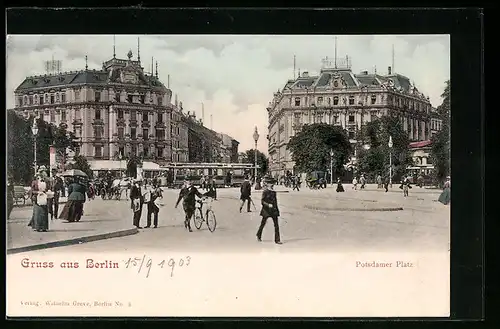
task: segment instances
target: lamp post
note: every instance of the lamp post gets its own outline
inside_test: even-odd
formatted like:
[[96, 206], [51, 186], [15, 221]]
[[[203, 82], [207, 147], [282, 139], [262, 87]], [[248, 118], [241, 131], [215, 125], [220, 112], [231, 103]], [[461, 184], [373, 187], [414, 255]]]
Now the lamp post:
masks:
[[123, 177], [122, 166], [121, 168], [122, 162], [122, 154], [123, 153], [119, 152], [119, 160], [120, 172], [120, 176]]
[[255, 169], [254, 178], [256, 181], [257, 177], [257, 144], [259, 137], [257, 126], [255, 126], [255, 129], [253, 134], [253, 138], [255, 142], [254, 157], [254, 161]]
[[333, 187], [333, 160], [334, 152], [332, 148], [330, 151], [330, 183]]
[[388, 145], [390, 150], [389, 159], [389, 184], [392, 189], [392, 146], [393, 148], [392, 136], [389, 136], [389, 140]]
[[38, 129], [37, 122], [36, 118], [34, 118], [32, 127], [32, 131], [34, 138], [34, 168], [35, 174], [36, 176], [37, 168], [37, 139]]

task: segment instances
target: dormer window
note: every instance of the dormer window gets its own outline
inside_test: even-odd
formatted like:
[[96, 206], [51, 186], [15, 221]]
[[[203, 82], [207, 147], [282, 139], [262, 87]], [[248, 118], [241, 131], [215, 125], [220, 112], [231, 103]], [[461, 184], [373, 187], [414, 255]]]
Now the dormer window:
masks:
[[300, 106], [300, 99], [301, 98], [297, 97], [295, 99], [295, 106]]
[[333, 103], [334, 105], [338, 105], [339, 103], [339, 97], [337, 96], [336, 95], [333, 99]]
[[349, 105], [354, 105], [354, 96], [349, 96]]

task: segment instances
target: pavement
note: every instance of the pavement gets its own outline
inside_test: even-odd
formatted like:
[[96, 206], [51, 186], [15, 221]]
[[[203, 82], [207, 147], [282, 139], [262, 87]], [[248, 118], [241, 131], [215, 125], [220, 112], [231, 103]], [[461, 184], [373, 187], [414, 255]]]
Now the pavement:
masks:
[[[110, 251], [135, 250], [143, 252], [160, 250], [164, 251], [223, 252], [242, 252], [253, 251], [264, 252], [278, 248], [279, 252], [291, 252], [316, 250], [320, 252], [331, 250], [338, 251], [361, 251], [365, 250], [390, 251], [448, 251], [450, 238], [450, 207], [437, 202], [440, 191], [414, 187], [410, 191], [409, 197], [404, 198], [398, 183], [387, 193], [369, 184], [365, 190], [353, 190], [349, 184], [344, 184], [345, 193], [335, 193], [335, 187], [319, 190], [304, 189], [277, 194], [281, 213], [280, 228], [283, 245], [279, 246], [273, 243], [273, 224], [270, 220], [265, 227], [261, 243], [256, 241], [255, 233], [261, 221], [259, 214], [261, 193], [252, 190], [252, 198], [257, 208], [252, 207], [252, 212], [239, 213], [239, 188], [218, 189], [218, 200], [213, 203], [213, 209], [217, 219], [217, 228], [212, 234], [204, 223], [200, 231], [193, 226], [194, 232], [190, 233], [184, 228], [182, 207], [174, 208], [179, 190], [164, 190], [165, 206], [160, 209], [159, 225], [157, 229], [143, 229], [134, 235], [53, 249], [54, 252], [83, 252]], [[86, 213], [89, 222], [120, 218], [127, 223], [131, 222], [131, 214], [128, 201], [101, 200], [97, 199], [86, 204]], [[146, 215], [144, 211], [141, 223], [144, 227]], [[64, 225], [87, 225], [82, 223]], [[278, 189], [285, 190], [284, 186]]]
[[[27, 226], [31, 218], [32, 212], [32, 207], [15, 207], [7, 221], [7, 253], [10, 254], [42, 249], [51, 248], [83, 243], [135, 234], [139, 231], [132, 224], [132, 220], [115, 215], [112, 207], [103, 207], [104, 201], [96, 199], [85, 203], [84, 214], [80, 222], [70, 223], [57, 219], [49, 220], [49, 232], [36, 232]], [[60, 212], [63, 206], [60, 206], [59, 211]], [[118, 201], [108, 201], [111, 202], [120, 202]]]

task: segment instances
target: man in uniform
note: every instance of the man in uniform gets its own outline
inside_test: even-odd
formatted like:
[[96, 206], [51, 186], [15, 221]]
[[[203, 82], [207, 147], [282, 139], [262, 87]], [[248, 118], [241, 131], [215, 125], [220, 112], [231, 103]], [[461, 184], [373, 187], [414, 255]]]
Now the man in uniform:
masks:
[[180, 191], [179, 196], [175, 205], [176, 209], [181, 200], [183, 200], [183, 207], [185, 214], [185, 220], [184, 224], [186, 229], [187, 228], [191, 233], [192, 231], [190, 224], [190, 220], [194, 214], [196, 207], [196, 195], [200, 198], [203, 196], [193, 184], [190, 180], [186, 180], [184, 186]]
[[261, 198], [262, 208], [260, 214], [262, 216], [262, 220], [259, 228], [256, 235], [259, 242], [263, 240], [261, 240], [263, 230], [268, 218], [271, 217], [273, 221], [275, 234], [275, 244], [283, 244], [280, 240], [280, 236], [278, 220], [280, 213], [278, 206], [276, 192], [273, 190], [274, 182], [271, 178], [264, 181], [263, 186], [264, 190], [262, 194], [262, 200]]

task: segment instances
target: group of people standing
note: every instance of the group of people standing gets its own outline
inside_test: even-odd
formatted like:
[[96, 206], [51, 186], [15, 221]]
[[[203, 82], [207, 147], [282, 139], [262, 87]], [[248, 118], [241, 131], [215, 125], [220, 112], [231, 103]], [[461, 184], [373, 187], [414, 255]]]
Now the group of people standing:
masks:
[[153, 228], [158, 228], [158, 217], [162, 199], [163, 199], [162, 190], [158, 183], [154, 185], [145, 185], [143, 188], [142, 179], [133, 179], [130, 192], [131, 208], [133, 211], [133, 225], [140, 229], [142, 229], [140, 222], [144, 205], [146, 205], [147, 213], [147, 225], [143, 228], [150, 228], [153, 220]]
[[[32, 227], [34, 231], [41, 232], [47, 232], [49, 229], [49, 215], [51, 220], [60, 219], [70, 222], [75, 222], [80, 220], [83, 213], [83, 206], [86, 200], [86, 196], [87, 188], [82, 178], [78, 177], [68, 177], [66, 183], [56, 170], [52, 170], [52, 176], [49, 177], [47, 170], [42, 166], [37, 172], [34, 179], [31, 184], [30, 192], [30, 196], [33, 206], [33, 214], [28, 226]], [[68, 189], [68, 201], [59, 215], [59, 208], [60, 196], [65, 194], [66, 184]]]

